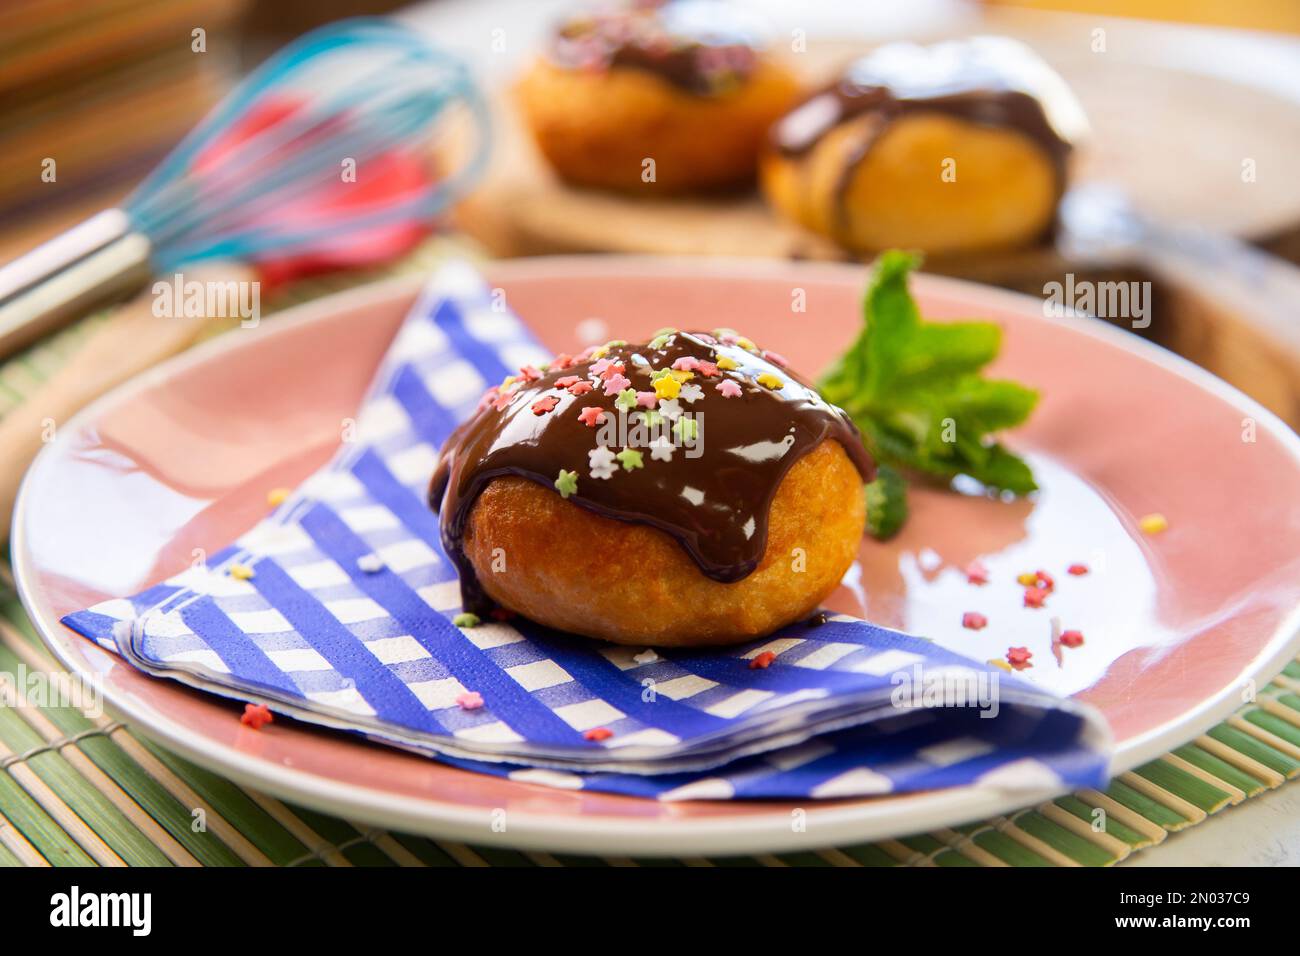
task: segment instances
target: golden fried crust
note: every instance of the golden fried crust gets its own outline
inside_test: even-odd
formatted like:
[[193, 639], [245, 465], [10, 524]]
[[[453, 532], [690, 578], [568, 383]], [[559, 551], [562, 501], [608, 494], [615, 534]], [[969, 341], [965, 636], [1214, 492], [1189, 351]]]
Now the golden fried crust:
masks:
[[[737, 89], [717, 96], [699, 96], [683, 91], [650, 71], [620, 66], [598, 73], [562, 68], [538, 59], [517, 85], [516, 97], [541, 152], [561, 177], [575, 184], [652, 195], [679, 193], [730, 187], [752, 181], [761, 142], [769, 125], [790, 107], [798, 94], [797, 80], [785, 69], [764, 59]], [[655, 160], [655, 182], [642, 180], [644, 159]]]
[[[1053, 161], [1032, 138], [1013, 130], [994, 129], [937, 113], [910, 115], [894, 121], [871, 143], [881, 119], [875, 115], [862, 116], [833, 129], [805, 154], [790, 157], [770, 150], [762, 159], [761, 178], [766, 197], [782, 214], [854, 251], [868, 253], [894, 246], [919, 249], [939, 255], [1021, 246], [1041, 238], [1054, 216], [1058, 185]], [[955, 180], [944, 179], [945, 162], [951, 160]]]
[[487, 485], [471, 510], [463, 546], [487, 594], [499, 604], [549, 626], [623, 644], [677, 646], [736, 643], [759, 637], [812, 613], [840, 580], [857, 551], [866, 518], [861, 476], [838, 441], [826, 440], [794, 464], [778, 488], [770, 512], [767, 548], [755, 572], [729, 585], [706, 578], [677, 541], [658, 529], [599, 516], [524, 478], [497, 478]]

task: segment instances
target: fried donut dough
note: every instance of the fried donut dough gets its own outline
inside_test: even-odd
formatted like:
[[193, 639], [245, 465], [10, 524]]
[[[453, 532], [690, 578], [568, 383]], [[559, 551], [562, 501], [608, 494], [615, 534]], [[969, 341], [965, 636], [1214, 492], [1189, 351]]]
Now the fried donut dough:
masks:
[[782, 214], [856, 252], [867, 253], [898, 245], [944, 255], [1016, 247], [1037, 241], [1049, 231], [1066, 184], [1066, 164], [1073, 143], [1085, 129], [1082, 112], [1057, 76], [1022, 45], [997, 38], [978, 38], [925, 48], [902, 44], [884, 48], [854, 64], [839, 83], [809, 98], [776, 125], [760, 166], [764, 194]]
[[[724, 189], [753, 181], [761, 145], [768, 127], [792, 105], [799, 92], [794, 75], [751, 47], [742, 33], [721, 45], [717, 34], [726, 35], [725, 4], [694, 4], [720, 8], [725, 20], [713, 32], [701, 36], [672, 32], [685, 27], [659, 19], [667, 14], [645, 9], [565, 24], [556, 40], [581, 29], [584, 40], [582, 59], [572, 50], [539, 58], [517, 84], [516, 99], [541, 153], [562, 178], [577, 185], [656, 195]], [[609, 22], [637, 24], [635, 29], [609, 29]], [[653, 180], [649, 179], [647, 160], [653, 160]]]
[[[678, 543], [661, 530], [599, 516], [524, 478], [506, 477], [493, 480], [480, 495], [470, 514], [464, 549], [488, 595], [499, 604], [554, 627], [623, 644], [673, 646], [735, 643], [759, 637], [812, 613], [837, 584], [853, 560], [864, 530], [865, 508], [861, 476], [838, 442], [827, 440], [793, 465], [780, 485], [770, 511], [767, 548], [756, 571], [735, 584], [707, 579]], [[493, 573], [494, 553], [508, 556], [505, 571]]]

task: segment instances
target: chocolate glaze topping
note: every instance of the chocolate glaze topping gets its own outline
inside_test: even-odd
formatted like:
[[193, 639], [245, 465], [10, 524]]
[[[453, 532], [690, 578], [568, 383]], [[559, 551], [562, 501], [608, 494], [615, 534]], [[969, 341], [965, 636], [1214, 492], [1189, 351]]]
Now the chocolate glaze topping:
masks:
[[652, 2], [621, 5], [575, 16], [560, 24], [551, 43], [550, 56], [555, 63], [568, 68], [602, 70], [619, 66], [652, 72], [682, 90], [704, 96], [715, 94], [750, 76], [757, 62], [755, 47], [758, 35], [740, 10], [714, 0], [674, 0], [666, 3]]
[[573, 358], [559, 355], [544, 373], [525, 368], [517, 379], [489, 391], [475, 414], [447, 439], [431, 483], [429, 502], [439, 512], [443, 547], [459, 568], [464, 608], [480, 614], [490, 607], [461, 545], [475, 499], [493, 478], [512, 475], [532, 480], [601, 516], [658, 527], [678, 541], [706, 576], [721, 582], [735, 582], [754, 572], [766, 548], [768, 513], [780, 481], [797, 460], [828, 438], [840, 442], [866, 482], [875, 470], [854, 424], [843, 411], [825, 401], [774, 354], [760, 352], [747, 340], [719, 330], [722, 336], [670, 331], [642, 346], [616, 342]]
[[983, 125], [1018, 131], [1035, 141], [1055, 166], [1059, 190], [1064, 192], [1067, 161], [1075, 143], [1085, 135], [1088, 127], [1082, 109], [1062, 79], [1030, 49], [1017, 41], [999, 37], [977, 37], [924, 47], [909, 43], [891, 43], [854, 62], [839, 80], [811, 96], [773, 127], [773, 146], [785, 156], [800, 156], [811, 150], [829, 131], [850, 120], [872, 112], [883, 117], [852, 157], [845, 175], [862, 160], [892, 121], [917, 113], [938, 112]]

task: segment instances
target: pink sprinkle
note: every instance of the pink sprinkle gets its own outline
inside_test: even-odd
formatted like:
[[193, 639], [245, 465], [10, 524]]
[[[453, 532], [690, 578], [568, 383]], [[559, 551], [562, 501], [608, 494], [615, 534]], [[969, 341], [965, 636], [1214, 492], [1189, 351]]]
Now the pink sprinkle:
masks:
[[1081, 631], [1077, 630], [1066, 630], [1060, 636], [1060, 643], [1065, 646], [1073, 648], [1084, 644], [1084, 637]]
[[765, 651], [752, 658], [749, 664], [750, 669], [767, 669], [776, 660], [776, 654], [771, 651]]
[[515, 394], [514, 390], [508, 390], [502, 389], [499, 393], [493, 403], [495, 410], [503, 410], [509, 405]]
[[592, 391], [593, 387], [590, 382], [584, 380], [580, 380], [568, 387], [569, 393], [575, 396], [580, 396], [588, 392]]
[[974, 561], [969, 564], [965, 570], [968, 583], [976, 585], [983, 585], [988, 583], [989, 577], [989, 571], [980, 561]]
[[1023, 603], [1025, 607], [1036, 608], [1041, 608], [1048, 594], [1047, 590], [1037, 587], [1027, 587], [1024, 593]]
[[724, 345], [734, 345], [738, 342], [740, 337], [735, 334], [726, 334], [721, 337], [721, 340]]
[[568, 369], [573, 363], [573, 358], [569, 355], [565, 353], [559, 353], [552, 361], [548, 367], [549, 371]]
[[779, 353], [773, 351], [765, 350], [761, 353], [763, 358], [783, 368], [788, 367], [788, 360]]
[[742, 394], [742, 390], [735, 380], [731, 379], [725, 379], [717, 384], [717, 390], [725, 397], [738, 397]]
[[560, 389], [567, 389], [582, 380], [578, 375], [568, 375], [555, 380], [554, 387]]
[[962, 617], [962, 627], [973, 630], [980, 630], [987, 626], [988, 621], [986, 616], [977, 612], [965, 612]]
[[598, 742], [605, 740], [613, 736], [613, 732], [604, 727], [599, 727], [588, 730], [583, 734], [585, 740]]
[[466, 691], [458, 696], [455, 701], [463, 710], [475, 710], [484, 706], [484, 702], [480, 693], [476, 691]]
[[573, 364], [579, 364], [588, 361], [595, 350], [598, 346], [589, 346], [576, 356], [573, 358]]
[[682, 356], [672, 364], [672, 369], [677, 370], [692, 371], [699, 367], [699, 360], [691, 356]]
[[627, 377], [620, 373], [616, 373], [605, 380], [605, 385], [604, 394], [607, 396], [613, 396], [631, 386], [631, 381]]
[[720, 373], [716, 363], [705, 361], [699, 361], [695, 370], [705, 377], [711, 377]]
[[1076, 576], [1081, 576], [1089, 573], [1089, 569], [1085, 564], [1077, 563], [1069, 566], [1067, 570], [1069, 574]]
[[550, 412], [555, 408], [558, 403], [558, 399], [554, 396], [546, 396], [531, 405], [531, 409], [535, 415], [539, 416]]
[[1033, 666], [1029, 659], [1034, 655], [1026, 647], [1013, 647], [1008, 649], [1006, 656], [1007, 661], [1015, 670], [1020, 670]]
[[535, 381], [541, 378], [541, 371], [530, 365], [520, 366], [520, 374], [525, 382], [530, 382]]
[[498, 388], [494, 386], [487, 389], [479, 401], [477, 408], [482, 410], [494, 401], [498, 393]]
[[605, 420], [605, 413], [597, 406], [588, 406], [581, 411], [578, 416], [579, 420], [589, 427], [595, 427]]
[[656, 406], [658, 400], [657, 393], [653, 391], [638, 391], [636, 394], [637, 403], [638, 407], [653, 408]]
[[613, 359], [609, 358], [602, 358], [593, 364], [591, 371], [603, 378], [608, 378], [611, 369], [617, 372], [621, 372], [625, 370], [625, 366]]
[[699, 339], [700, 341], [710, 345], [717, 345], [717, 340], [709, 334], [702, 333], [696, 333], [695, 337]]

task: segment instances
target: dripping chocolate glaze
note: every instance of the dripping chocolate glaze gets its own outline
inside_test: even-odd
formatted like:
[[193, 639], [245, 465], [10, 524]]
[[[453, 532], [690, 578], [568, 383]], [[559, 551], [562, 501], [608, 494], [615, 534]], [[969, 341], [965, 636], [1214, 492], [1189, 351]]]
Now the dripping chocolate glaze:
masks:
[[[446, 441], [430, 487], [429, 505], [439, 513], [443, 547], [459, 569], [464, 608], [480, 613], [490, 606], [463, 551], [463, 538], [471, 510], [480, 492], [495, 478], [512, 475], [529, 479], [553, 491], [560, 469], [577, 472], [577, 488], [567, 501], [608, 518], [654, 526], [676, 539], [706, 576], [721, 582], [735, 582], [754, 572], [766, 548], [768, 513], [779, 484], [793, 464], [826, 439], [840, 442], [866, 482], [875, 470], [852, 421], [796, 375], [763, 355], [698, 333], [674, 332], [645, 345], [613, 345], [603, 357], [623, 367], [634, 391], [653, 392], [652, 371], [667, 368], [684, 358], [713, 363], [726, 356], [738, 367], [707, 376], [699, 371], [686, 384], [701, 389], [694, 403], [678, 396], [677, 407], [697, 423], [698, 458], [679, 439], [668, 461], [656, 459], [643, 443], [650, 435], [633, 431], [644, 419], [645, 408], [620, 414], [597, 369], [596, 360], [556, 363], [545, 373], [502, 394], [490, 392], [481, 408]], [[644, 467], [627, 471], [615, 460], [616, 471], [606, 479], [593, 477], [589, 454], [603, 438], [616, 439], [618, 427], [627, 427], [626, 442], [642, 453]], [[589, 428], [578, 416], [589, 406], [603, 411], [609, 424]], [[556, 382], [574, 377], [594, 385], [580, 396]], [[727, 379], [736, 383], [742, 394], [727, 398], [716, 386]], [[533, 406], [550, 397], [557, 399], [553, 409], [536, 415]], [[784, 383], [778, 391], [757, 382], [766, 374]], [[655, 409], [672, 425], [671, 408], [657, 402]], [[608, 447], [617, 454], [624, 446], [615, 440]]]
[[881, 118], [850, 156], [836, 190], [841, 203], [855, 169], [892, 122], [909, 115], [937, 112], [982, 125], [1017, 131], [1034, 141], [1054, 166], [1059, 196], [1065, 190], [1068, 159], [1076, 142], [1086, 135], [1087, 123], [1081, 107], [1062, 79], [1031, 50], [1017, 41], [998, 37], [978, 37], [924, 47], [909, 43], [889, 44], [854, 62], [839, 80], [809, 97], [772, 128], [773, 146], [782, 154], [793, 158], [808, 153], [831, 130], [855, 118], [874, 113]]
[[670, 3], [600, 11], [568, 19], [558, 27], [550, 45], [550, 59], [560, 66], [578, 69], [634, 68], [653, 73], [682, 90], [698, 95], [711, 95], [735, 81], [749, 77], [758, 62], [755, 47], [759, 34], [737, 9], [711, 0], [679, 0]]

